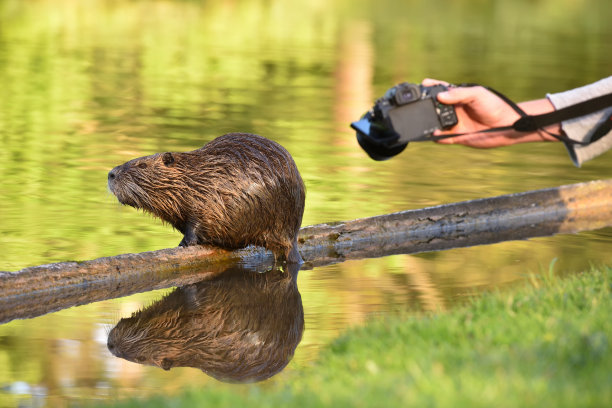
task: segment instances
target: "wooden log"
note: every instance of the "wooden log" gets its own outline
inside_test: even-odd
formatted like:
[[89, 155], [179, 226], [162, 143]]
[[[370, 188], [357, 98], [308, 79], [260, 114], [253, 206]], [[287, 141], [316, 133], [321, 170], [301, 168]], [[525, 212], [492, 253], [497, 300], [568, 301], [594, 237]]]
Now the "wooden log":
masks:
[[[302, 269], [354, 259], [455, 248], [512, 240], [597, 229], [612, 225], [612, 180], [601, 180], [521, 193], [506, 195], [395, 213], [343, 222], [305, 227], [299, 233], [300, 251], [305, 261]], [[175, 248], [135, 254], [127, 254], [80, 262], [63, 262], [26, 268], [16, 272], [0, 272], [0, 322], [26, 317], [30, 317], [67, 307], [164, 287], [177, 286], [212, 278], [230, 268], [238, 268], [261, 272], [273, 267], [273, 257], [270, 251], [255, 246], [233, 252], [206, 246]]]
[[450, 204], [415, 210], [411, 210], [341, 223], [317, 225], [303, 228], [300, 232], [300, 251], [305, 260], [314, 265], [330, 263], [329, 257], [335, 260], [349, 258], [354, 259], [389, 255], [401, 253], [413, 253], [463, 247], [536, 237], [598, 229], [612, 225], [612, 180], [602, 180]]

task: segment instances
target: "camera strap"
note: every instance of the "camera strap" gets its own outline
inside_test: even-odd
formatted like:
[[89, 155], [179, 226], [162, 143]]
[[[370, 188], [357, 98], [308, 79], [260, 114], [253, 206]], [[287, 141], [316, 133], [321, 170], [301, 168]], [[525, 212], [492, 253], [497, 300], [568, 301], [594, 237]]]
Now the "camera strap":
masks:
[[[512, 125], [481, 130], [480, 131], [432, 136], [432, 139], [438, 140], [471, 134], [490, 133], [502, 131], [513, 130], [521, 132], [531, 132], [541, 130], [563, 142], [573, 145], [587, 145], [598, 140], [609, 132], [612, 128], [612, 112], [602, 123], [597, 126], [593, 132], [589, 142], [583, 142], [574, 140], [569, 138], [563, 134], [557, 134], [547, 131], [544, 127], [570, 119], [576, 118], [590, 114], [612, 106], [612, 94], [607, 94], [553, 111], [548, 113], [537, 115], [528, 115], [514, 102], [501, 93], [489, 87], [482, 86], [499, 97], [521, 116]], [[477, 84], [460, 84], [459, 87], [466, 87], [481, 86]]]

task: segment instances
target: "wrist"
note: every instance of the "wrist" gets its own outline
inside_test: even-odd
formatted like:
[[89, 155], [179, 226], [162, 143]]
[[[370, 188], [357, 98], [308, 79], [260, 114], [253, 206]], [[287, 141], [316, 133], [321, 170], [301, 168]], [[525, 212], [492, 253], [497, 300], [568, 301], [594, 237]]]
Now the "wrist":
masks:
[[[529, 115], [537, 115], [551, 112], [555, 110], [555, 108], [547, 98], [518, 103], [518, 105], [523, 111]], [[530, 133], [526, 133], [518, 132], [522, 141], [557, 141], [559, 140], [546, 132], [541, 130]], [[546, 131], [556, 134], [561, 134], [561, 124], [557, 123], [546, 127]]]

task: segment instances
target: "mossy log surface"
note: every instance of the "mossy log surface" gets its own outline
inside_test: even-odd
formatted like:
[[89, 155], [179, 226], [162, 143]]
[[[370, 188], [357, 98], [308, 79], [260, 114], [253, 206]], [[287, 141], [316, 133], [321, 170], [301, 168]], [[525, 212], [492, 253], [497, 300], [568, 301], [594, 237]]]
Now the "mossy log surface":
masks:
[[[437, 206], [348, 221], [303, 227], [299, 235], [299, 249], [305, 261], [303, 269], [340, 262], [350, 259], [433, 251], [535, 237], [597, 229], [612, 225], [612, 179], [589, 182]], [[211, 278], [231, 268], [249, 269], [255, 272], [263, 272], [275, 266], [271, 252], [257, 246], [234, 251], [205, 246], [174, 248], [134, 254], [127, 254], [80, 262], [65, 262], [29, 267], [16, 272], [0, 272], [0, 323], [17, 318], [31, 317], [68, 307], [155, 289], [184, 285]]]

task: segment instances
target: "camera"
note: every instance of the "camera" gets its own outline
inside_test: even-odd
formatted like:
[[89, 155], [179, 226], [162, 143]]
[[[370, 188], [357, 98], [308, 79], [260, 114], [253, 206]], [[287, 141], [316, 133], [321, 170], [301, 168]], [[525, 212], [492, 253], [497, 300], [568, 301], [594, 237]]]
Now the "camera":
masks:
[[382, 98], [378, 99], [372, 109], [359, 120], [351, 123], [351, 127], [356, 131], [359, 144], [373, 160], [386, 160], [402, 152], [409, 142], [431, 140], [432, 133], [437, 129], [447, 129], [457, 124], [457, 117], [453, 106], [443, 104], [437, 101], [436, 95], [449, 89], [443, 85], [426, 86], [409, 83], [400, 83], [387, 91]]

